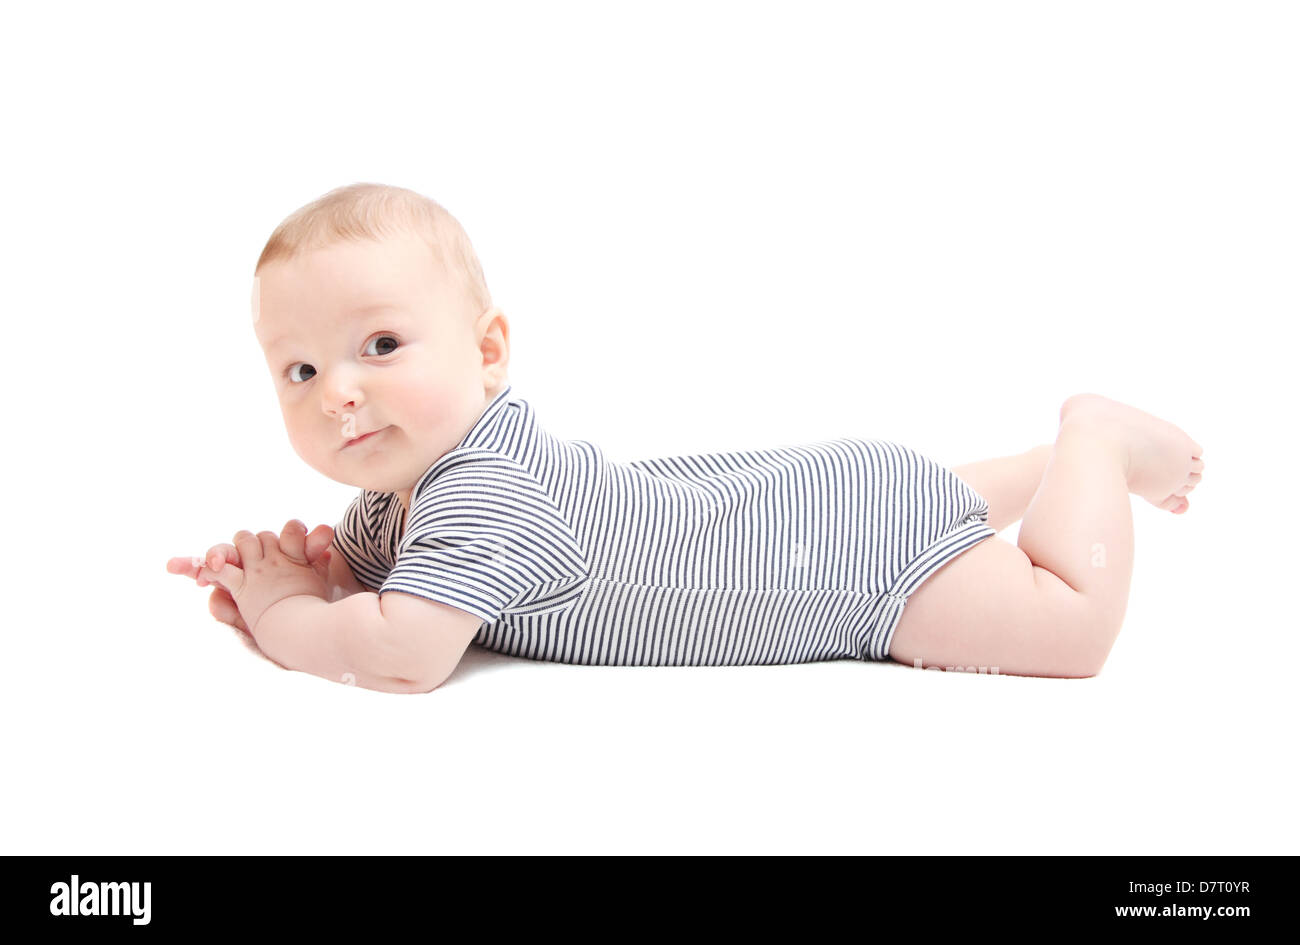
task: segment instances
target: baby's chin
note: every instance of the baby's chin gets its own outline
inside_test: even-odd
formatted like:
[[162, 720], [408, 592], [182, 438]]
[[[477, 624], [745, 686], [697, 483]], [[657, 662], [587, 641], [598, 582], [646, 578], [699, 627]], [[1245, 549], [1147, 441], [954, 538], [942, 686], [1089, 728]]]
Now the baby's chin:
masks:
[[414, 463], [397, 461], [391, 456], [387, 462], [377, 457], [368, 457], [364, 462], [354, 463], [336, 461], [325, 467], [313, 464], [317, 471], [336, 482], [378, 493], [408, 493], [433, 462], [422, 464], [419, 460]]
[[404, 493], [410, 491], [418, 477], [408, 480], [395, 480], [391, 477], [344, 475], [335, 470], [317, 469], [326, 477], [341, 484], [378, 493]]
[[398, 443], [397, 428], [386, 428], [384, 438], [368, 446], [363, 442], [350, 447], [326, 451], [318, 444], [313, 444], [310, 456], [295, 447], [295, 451], [307, 464], [327, 478], [345, 485], [381, 493], [408, 493], [442, 454], [426, 457], [414, 457]]

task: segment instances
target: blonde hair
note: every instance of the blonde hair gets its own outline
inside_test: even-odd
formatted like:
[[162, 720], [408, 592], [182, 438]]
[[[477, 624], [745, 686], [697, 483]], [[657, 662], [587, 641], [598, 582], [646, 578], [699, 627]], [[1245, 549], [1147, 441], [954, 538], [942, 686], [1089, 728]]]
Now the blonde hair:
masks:
[[303, 252], [324, 247], [343, 240], [381, 239], [399, 233], [414, 233], [429, 244], [434, 260], [446, 274], [459, 283], [473, 310], [467, 317], [475, 317], [493, 305], [480, 262], [467, 235], [456, 218], [434, 200], [408, 189], [375, 183], [356, 183], [332, 190], [294, 212], [279, 224], [269, 238], [255, 266], [254, 277], [269, 263], [293, 258]]

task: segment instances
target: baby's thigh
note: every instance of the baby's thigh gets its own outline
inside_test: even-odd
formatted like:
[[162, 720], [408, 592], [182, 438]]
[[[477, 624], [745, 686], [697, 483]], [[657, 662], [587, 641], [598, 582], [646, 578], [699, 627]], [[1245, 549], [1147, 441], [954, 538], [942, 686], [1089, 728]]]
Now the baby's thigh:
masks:
[[969, 548], [930, 576], [908, 597], [891, 641], [889, 657], [908, 665], [935, 666], [988, 667], [987, 672], [1040, 676], [1088, 676], [1096, 674], [1107, 654], [1098, 652], [1103, 635], [1095, 611], [1081, 595], [1046, 569], [1035, 566], [1018, 546], [993, 536]]

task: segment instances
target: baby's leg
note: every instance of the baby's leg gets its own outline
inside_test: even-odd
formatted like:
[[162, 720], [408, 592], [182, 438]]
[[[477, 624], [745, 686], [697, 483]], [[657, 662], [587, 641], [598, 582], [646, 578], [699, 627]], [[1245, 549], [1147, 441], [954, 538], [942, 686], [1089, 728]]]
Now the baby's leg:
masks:
[[923, 582], [908, 598], [890, 644], [890, 657], [910, 665], [985, 667], [991, 672], [1044, 676], [1092, 676], [1101, 668], [1119, 631], [1127, 604], [1133, 560], [1132, 492], [1169, 511], [1185, 511], [1187, 494], [1201, 478], [1200, 446], [1177, 427], [1134, 408], [1094, 395], [1078, 395], [1067, 400], [1061, 411], [1061, 426], [1042, 478], [1025, 514], [1016, 546], [994, 536], [965, 551]]
[[951, 471], [987, 500], [989, 507], [988, 523], [999, 532], [1022, 518], [1041, 481], [1052, 450], [1051, 443], [1035, 447], [1024, 453], [955, 466]]

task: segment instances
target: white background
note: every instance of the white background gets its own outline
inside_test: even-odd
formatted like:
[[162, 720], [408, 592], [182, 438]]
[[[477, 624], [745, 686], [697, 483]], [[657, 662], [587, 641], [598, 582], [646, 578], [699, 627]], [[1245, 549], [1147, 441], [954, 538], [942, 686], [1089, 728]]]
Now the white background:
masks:
[[[1300, 30], [1294, 6], [1280, 3], [263, 3], [195, 9], [144, 3], [9, 7], [0, 36], [4, 136], [5, 496], [4, 852], [60, 854], [307, 852], [1297, 853], [1293, 787], [1295, 700], [1293, 367], [1297, 304]], [[804, 443], [842, 435], [898, 440], [950, 466], [1052, 442], [1063, 398], [1094, 390], [1175, 421], [1205, 447], [1206, 476], [1183, 517], [1133, 499], [1137, 555], [1126, 627], [1097, 678], [1061, 680], [918, 671], [892, 662], [725, 668], [608, 668], [539, 663], [472, 649], [448, 684], [428, 695], [392, 696], [279, 669], [253, 655], [207, 613], [207, 591], [165, 571], [165, 560], [296, 518], [334, 525], [356, 490], [317, 475], [290, 450], [250, 322], [251, 270], [281, 218], [328, 190], [357, 180], [400, 184], [436, 198], [466, 226], [512, 329], [511, 380], [553, 434], [596, 441], [615, 459]]]

